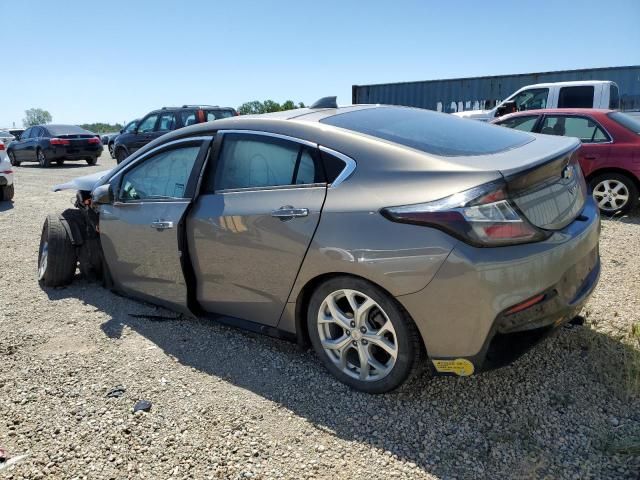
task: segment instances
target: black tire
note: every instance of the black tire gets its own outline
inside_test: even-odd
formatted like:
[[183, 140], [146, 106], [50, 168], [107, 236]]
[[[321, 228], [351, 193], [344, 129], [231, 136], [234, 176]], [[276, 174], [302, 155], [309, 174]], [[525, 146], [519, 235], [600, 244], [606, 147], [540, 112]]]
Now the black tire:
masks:
[[97, 161], [97, 157], [87, 157], [85, 160], [88, 165], [96, 165]]
[[[598, 175], [591, 179], [589, 183], [594, 199], [597, 204], [602, 200], [602, 196], [605, 192], [603, 183], [608, 181], [618, 185], [622, 184], [627, 193], [628, 199], [624, 204], [617, 207], [613, 202], [608, 202], [604, 205], [598, 205], [602, 214], [607, 216], [611, 216], [617, 213], [625, 213], [636, 208], [638, 206], [640, 194], [636, 185], [632, 178], [626, 175], [619, 173], [612, 172]], [[598, 191], [594, 190], [598, 187]]]
[[0, 200], [3, 201], [12, 201], [12, 200], [14, 196], [14, 184], [6, 186], [0, 187]]
[[111, 157], [115, 159], [114, 145], [113, 142], [109, 142], [111, 143], [108, 143], [108, 150]]
[[[413, 321], [408, 314], [394, 298], [377, 286], [363, 279], [347, 276], [340, 276], [328, 280], [319, 285], [313, 293], [310, 299], [307, 315], [307, 326], [310, 339], [316, 353], [330, 373], [342, 382], [357, 390], [374, 394], [388, 392], [409, 384], [424, 365], [424, 349], [421, 337]], [[395, 332], [395, 343], [397, 347], [397, 356], [395, 362], [386, 375], [379, 379], [365, 380], [355, 378], [344, 371], [332, 360], [322, 346], [318, 325], [318, 317], [324, 300], [333, 293], [342, 290], [354, 290], [363, 294], [374, 300], [390, 321]], [[353, 339], [357, 329], [357, 325], [348, 335], [345, 329], [343, 334], [338, 326], [339, 336]], [[367, 312], [367, 318], [376, 317], [381, 318], [375, 307]], [[351, 344], [356, 345], [357, 341], [350, 339], [348, 349], [357, 350]], [[372, 349], [372, 344], [363, 348]], [[363, 344], [367, 344], [364, 339], [359, 341]], [[354, 363], [350, 368], [358, 368]], [[357, 351], [353, 355], [357, 356]]]
[[41, 149], [37, 149], [36, 152], [36, 159], [41, 167], [46, 168], [50, 166], [50, 161], [46, 156], [46, 155]]
[[123, 162], [128, 156], [126, 151], [124, 148], [120, 148], [116, 150], [116, 158], [117, 164], [119, 164]]
[[20, 166], [20, 162], [15, 159], [15, 155], [13, 151], [9, 151], [8, 154], [10, 161], [11, 165], [14, 166]]
[[102, 278], [102, 260], [101, 249], [98, 236], [95, 232], [90, 232], [91, 227], [88, 224], [85, 218], [85, 214], [79, 209], [73, 208], [64, 211], [61, 215], [67, 222], [70, 226], [75, 238], [76, 235], [82, 235], [82, 244], [76, 247], [76, 252], [80, 274], [89, 281], [95, 281]]
[[58, 159], [57, 161], [56, 159], [56, 164], [59, 166], [63, 166], [64, 164], [64, 159]]
[[[72, 244], [64, 227], [59, 217], [55, 215], [48, 215], [43, 226], [39, 250], [38, 261], [38, 273], [39, 281], [45, 286], [52, 287], [56, 287], [68, 285], [72, 281], [77, 265], [77, 258], [75, 248]], [[43, 266], [43, 258], [44, 254], [46, 259]]]

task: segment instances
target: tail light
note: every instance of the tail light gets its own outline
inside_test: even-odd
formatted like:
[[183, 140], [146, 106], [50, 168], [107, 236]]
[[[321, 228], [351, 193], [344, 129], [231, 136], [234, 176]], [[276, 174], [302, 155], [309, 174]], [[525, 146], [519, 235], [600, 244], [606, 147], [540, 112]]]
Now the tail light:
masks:
[[89, 144], [101, 144], [101, 142], [100, 138], [96, 137], [91, 137], [93, 138], [89, 138], [88, 141]]
[[491, 247], [536, 242], [548, 238], [550, 233], [531, 225], [509, 199], [504, 181], [496, 181], [428, 203], [385, 208], [380, 212], [387, 218], [395, 222], [426, 226], [441, 230], [469, 244], [480, 247]]
[[11, 174], [14, 172], [11, 170], [7, 170], [0, 172], [1, 173], [7, 175]]
[[1, 140], [0, 143], [0, 151], [4, 151], [5, 150], [5, 146], [3, 142]]
[[49, 142], [52, 145], [70, 145], [70, 140], [66, 139], [58, 138], [51, 138]]

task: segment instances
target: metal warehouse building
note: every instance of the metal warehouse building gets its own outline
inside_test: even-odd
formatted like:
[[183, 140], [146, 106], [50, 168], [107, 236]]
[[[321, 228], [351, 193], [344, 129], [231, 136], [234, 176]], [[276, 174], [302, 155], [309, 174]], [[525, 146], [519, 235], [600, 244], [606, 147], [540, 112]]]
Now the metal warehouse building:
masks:
[[559, 71], [523, 74], [450, 79], [382, 84], [368, 85], [353, 85], [352, 90], [352, 103], [387, 104], [410, 106], [440, 111], [451, 112], [474, 109], [490, 109], [517, 90], [525, 86], [538, 83], [585, 80], [609, 80], [617, 83], [620, 93], [622, 110], [640, 110], [640, 65], [630, 66]]

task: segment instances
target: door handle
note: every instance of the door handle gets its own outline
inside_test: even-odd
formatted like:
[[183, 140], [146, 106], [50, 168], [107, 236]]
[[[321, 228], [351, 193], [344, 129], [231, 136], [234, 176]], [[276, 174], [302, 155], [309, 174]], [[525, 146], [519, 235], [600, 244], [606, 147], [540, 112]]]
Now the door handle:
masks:
[[589, 160], [594, 160], [598, 158], [598, 157], [594, 155], [590, 155], [588, 156], [584, 156], [584, 159]]
[[160, 230], [170, 229], [174, 227], [174, 223], [171, 221], [165, 221], [157, 220], [151, 223], [151, 227]]
[[276, 210], [272, 211], [271, 216], [279, 219], [283, 221], [289, 220], [295, 217], [304, 217], [308, 216], [309, 212], [308, 208], [297, 208], [290, 206], [283, 206]]

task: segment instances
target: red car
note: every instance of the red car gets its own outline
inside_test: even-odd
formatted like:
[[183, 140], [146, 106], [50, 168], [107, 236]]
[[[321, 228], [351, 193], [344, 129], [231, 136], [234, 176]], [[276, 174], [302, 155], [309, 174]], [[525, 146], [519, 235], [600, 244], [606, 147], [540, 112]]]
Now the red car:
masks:
[[631, 210], [638, 205], [640, 186], [640, 119], [618, 111], [591, 109], [548, 109], [523, 111], [501, 117], [492, 123], [528, 132], [576, 137], [582, 141], [582, 147], [579, 151], [581, 168], [592, 190], [594, 198], [603, 213], [610, 215]]

